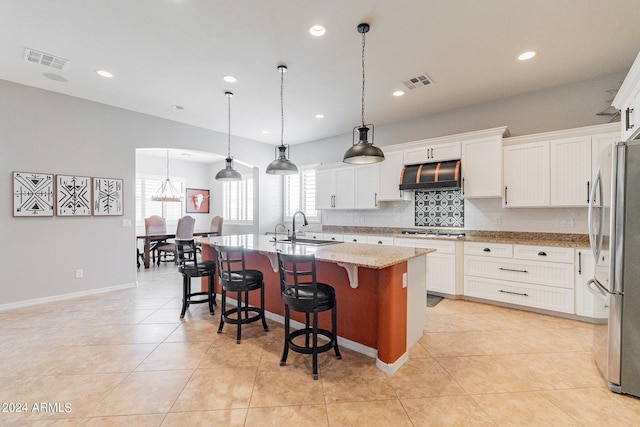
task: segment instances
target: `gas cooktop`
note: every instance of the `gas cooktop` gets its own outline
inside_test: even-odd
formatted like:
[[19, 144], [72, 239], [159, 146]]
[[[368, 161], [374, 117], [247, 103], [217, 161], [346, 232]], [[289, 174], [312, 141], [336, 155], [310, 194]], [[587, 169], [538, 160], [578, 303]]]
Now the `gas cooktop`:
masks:
[[410, 235], [414, 235], [428, 237], [453, 238], [465, 237], [465, 232], [461, 231], [429, 230], [413, 230], [403, 230], [400, 234]]

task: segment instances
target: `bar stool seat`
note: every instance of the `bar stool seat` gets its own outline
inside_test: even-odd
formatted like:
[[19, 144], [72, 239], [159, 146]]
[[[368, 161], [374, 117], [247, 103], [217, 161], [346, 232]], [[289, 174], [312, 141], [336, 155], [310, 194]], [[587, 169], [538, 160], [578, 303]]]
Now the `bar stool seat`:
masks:
[[[266, 323], [264, 312], [264, 286], [263, 273], [257, 270], [246, 269], [245, 263], [244, 248], [240, 246], [216, 246], [217, 258], [218, 277], [221, 288], [222, 301], [221, 306], [221, 315], [218, 333], [222, 332], [225, 323], [237, 325], [236, 342], [240, 345], [242, 325], [251, 323], [261, 320], [263, 328], [268, 333], [269, 329]], [[256, 307], [249, 305], [249, 292], [260, 290], [260, 305]], [[236, 307], [227, 310], [226, 301], [227, 291], [235, 294], [237, 303]]]
[[[178, 271], [183, 275], [183, 303], [180, 317], [184, 318], [186, 311], [191, 304], [197, 304], [208, 303], [210, 314], [215, 314], [214, 305], [216, 305], [214, 289], [214, 277], [216, 269], [216, 265], [214, 261], [206, 260], [199, 260], [194, 251], [196, 246], [194, 239], [182, 240], [176, 239], [175, 243], [177, 253]], [[191, 277], [208, 277], [207, 291], [191, 292]], [[205, 297], [203, 298], [193, 299], [193, 297]]]
[[[281, 287], [281, 294], [285, 307], [285, 336], [284, 347], [280, 365], [285, 366], [289, 350], [300, 353], [312, 355], [312, 372], [314, 380], [318, 380], [318, 354], [333, 349], [337, 358], [341, 359], [337, 338], [337, 309], [335, 289], [330, 285], [316, 281], [316, 267], [314, 255], [293, 255], [285, 254], [278, 252], [278, 259]], [[290, 314], [291, 310], [305, 313], [305, 327], [290, 333]], [[318, 328], [318, 313], [331, 310], [332, 330]], [[329, 341], [322, 345], [318, 345], [318, 334], [326, 337]], [[295, 342], [297, 337], [305, 336], [303, 345]]]

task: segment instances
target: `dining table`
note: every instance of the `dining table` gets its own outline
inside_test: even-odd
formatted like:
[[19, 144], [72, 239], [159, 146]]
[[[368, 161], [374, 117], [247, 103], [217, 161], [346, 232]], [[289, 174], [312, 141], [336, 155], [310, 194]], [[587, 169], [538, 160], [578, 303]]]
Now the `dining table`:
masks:
[[[147, 270], [150, 266], [150, 258], [151, 246], [152, 242], [162, 242], [176, 237], [176, 233], [164, 233], [160, 234], [149, 234], [137, 235], [137, 239], [144, 240], [144, 248], [141, 254], [138, 248], [137, 253], [137, 267], [140, 268], [140, 258], [142, 255], [144, 267]], [[209, 232], [193, 232], [194, 237], [200, 237], [217, 236], [219, 233], [207, 231]]]

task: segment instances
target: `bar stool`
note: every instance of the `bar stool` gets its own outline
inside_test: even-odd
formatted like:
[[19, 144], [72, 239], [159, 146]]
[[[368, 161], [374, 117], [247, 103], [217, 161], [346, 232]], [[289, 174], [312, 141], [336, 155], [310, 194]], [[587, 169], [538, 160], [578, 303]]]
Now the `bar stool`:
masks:
[[[300, 353], [312, 355], [312, 371], [314, 380], [318, 380], [318, 353], [325, 352], [333, 348], [337, 359], [341, 359], [337, 338], [337, 307], [334, 288], [328, 284], [316, 282], [316, 263], [314, 255], [291, 255], [278, 252], [278, 260], [282, 298], [285, 305], [285, 341], [280, 366], [285, 366], [289, 349]], [[290, 333], [290, 314], [291, 310], [305, 313], [305, 328]], [[331, 310], [332, 331], [318, 328], [318, 313]], [[325, 344], [318, 346], [318, 335], [322, 335], [330, 340]], [[299, 345], [294, 342], [296, 337], [305, 336], [304, 345]], [[310, 315], [312, 315], [312, 323], [310, 323]]]
[[[214, 282], [214, 278], [216, 267], [215, 261], [205, 260], [199, 260], [194, 251], [196, 246], [194, 239], [182, 240], [175, 239], [177, 255], [178, 270], [183, 276], [183, 303], [180, 317], [183, 318], [188, 307], [192, 304], [208, 303], [210, 314], [215, 314], [214, 307], [215, 303]], [[203, 291], [191, 292], [191, 277], [208, 277], [207, 291]], [[207, 297], [193, 300], [192, 297], [201, 296]]]
[[[244, 249], [242, 246], [216, 246], [218, 275], [221, 290], [222, 300], [220, 322], [218, 333], [222, 332], [225, 322], [237, 325], [236, 343], [240, 344], [242, 325], [261, 320], [265, 331], [269, 331], [264, 314], [264, 290], [263, 273], [257, 270], [246, 269]], [[260, 307], [249, 306], [249, 291], [260, 290]], [[226, 309], [226, 292], [234, 292], [236, 296], [237, 306], [231, 309]], [[232, 317], [233, 313], [237, 316]]]

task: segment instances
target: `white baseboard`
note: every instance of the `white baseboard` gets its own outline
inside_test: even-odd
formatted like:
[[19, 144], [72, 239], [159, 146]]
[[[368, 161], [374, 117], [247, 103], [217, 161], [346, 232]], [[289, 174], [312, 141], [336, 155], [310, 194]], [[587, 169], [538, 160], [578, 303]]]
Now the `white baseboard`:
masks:
[[401, 357], [392, 364], [388, 364], [384, 362], [377, 358], [376, 359], [376, 366], [381, 370], [387, 374], [392, 374], [396, 372], [405, 362], [409, 360], [409, 355], [406, 351]]
[[39, 298], [0, 305], [0, 311], [4, 311], [9, 310], [54, 302], [68, 300], [76, 298], [109, 292], [137, 287], [137, 283], [135, 282], [126, 284], [94, 289], [72, 293]]

